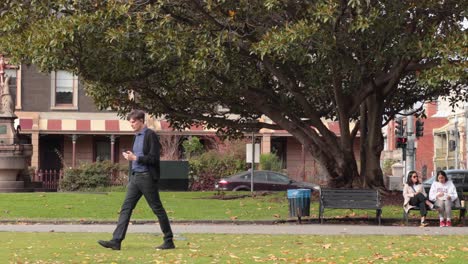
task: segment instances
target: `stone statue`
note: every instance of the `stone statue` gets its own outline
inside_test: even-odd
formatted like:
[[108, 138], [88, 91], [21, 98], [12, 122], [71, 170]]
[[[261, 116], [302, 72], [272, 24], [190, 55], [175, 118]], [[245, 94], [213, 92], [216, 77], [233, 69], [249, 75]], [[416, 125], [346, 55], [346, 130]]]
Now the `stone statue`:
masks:
[[9, 81], [10, 77], [8, 76], [7, 76], [3, 84], [2, 90], [1, 101], [1, 107], [0, 112], [2, 112], [4, 116], [14, 116], [14, 103], [11, 95], [9, 89]]
[[4, 58], [2, 54], [0, 54], [0, 84], [3, 85], [4, 81], [4, 72], [6, 64]]

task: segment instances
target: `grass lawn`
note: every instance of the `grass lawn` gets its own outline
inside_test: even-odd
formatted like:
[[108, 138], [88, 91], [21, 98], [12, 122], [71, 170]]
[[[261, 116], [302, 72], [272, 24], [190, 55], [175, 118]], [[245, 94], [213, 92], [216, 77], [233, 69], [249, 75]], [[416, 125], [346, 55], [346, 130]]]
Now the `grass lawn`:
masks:
[[[125, 192], [112, 192], [103, 194], [83, 193], [0, 193], [0, 219], [58, 219], [81, 220], [116, 220], [125, 195]], [[253, 220], [283, 218], [287, 216], [288, 210], [285, 193], [276, 193], [271, 195], [254, 198], [246, 198], [230, 200], [220, 200], [211, 198], [216, 192], [160, 192], [161, 198], [170, 218], [174, 220]], [[149, 220], [156, 219], [143, 197], [133, 212], [132, 219]]]
[[[57, 220], [90, 221], [106, 220], [115, 221], [126, 192], [110, 192], [108, 193], [0, 193], [0, 220]], [[161, 198], [170, 218], [174, 220], [231, 220], [235, 221], [244, 220], [285, 220], [289, 218], [288, 202], [285, 192], [272, 193], [265, 196], [250, 197], [228, 200], [213, 199], [214, 192], [161, 192]], [[353, 217], [366, 217], [375, 218], [375, 210], [325, 210], [325, 217], [336, 217], [340, 218]], [[142, 197], [132, 216], [132, 220], [156, 220], [143, 198]], [[383, 206], [383, 218], [391, 218], [402, 219], [402, 206]], [[318, 215], [318, 202], [314, 198], [311, 205], [311, 218], [316, 219]], [[419, 219], [418, 212], [411, 211], [412, 218]], [[429, 218], [437, 218], [436, 212], [430, 212]], [[458, 210], [452, 215], [456, 218]], [[234, 194], [250, 194], [237, 192]]]
[[1, 232], [0, 237], [0, 258], [3, 263], [426, 263], [465, 263], [468, 259], [468, 236], [310, 236], [276, 235], [229, 235], [195, 234], [180, 235], [176, 241], [177, 249], [166, 251], [157, 251], [152, 248], [161, 242], [161, 237], [147, 234], [129, 234], [122, 247], [122, 251], [114, 251], [100, 247], [96, 242], [99, 239], [107, 239], [110, 234], [88, 233], [19, 233]]

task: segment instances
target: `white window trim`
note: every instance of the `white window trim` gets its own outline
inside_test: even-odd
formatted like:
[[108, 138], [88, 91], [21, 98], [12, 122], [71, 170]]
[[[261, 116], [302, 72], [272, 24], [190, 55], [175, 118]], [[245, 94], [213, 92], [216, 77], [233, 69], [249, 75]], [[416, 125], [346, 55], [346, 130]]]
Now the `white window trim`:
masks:
[[51, 104], [50, 109], [53, 110], [78, 110], [78, 77], [75, 75], [73, 75], [73, 103], [69, 105], [56, 105], [55, 98], [56, 100], [56, 72], [52, 70], [51, 75]]

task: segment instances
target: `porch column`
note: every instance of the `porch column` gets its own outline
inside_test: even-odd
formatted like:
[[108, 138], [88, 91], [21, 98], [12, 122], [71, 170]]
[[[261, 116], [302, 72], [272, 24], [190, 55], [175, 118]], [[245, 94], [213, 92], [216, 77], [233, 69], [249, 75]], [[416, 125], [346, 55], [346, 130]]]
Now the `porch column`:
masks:
[[271, 152], [271, 135], [269, 134], [264, 134], [262, 135], [261, 152], [263, 154], [267, 154]]
[[111, 135], [110, 137], [111, 145], [111, 162], [114, 163], [115, 163], [115, 139], [116, 139], [115, 135]]
[[73, 134], [72, 137], [72, 167], [75, 168], [76, 164], [76, 143], [78, 136], [75, 134]]
[[31, 159], [31, 167], [35, 167], [36, 169], [40, 169], [39, 158], [39, 132], [37, 131], [31, 133], [31, 143], [33, 147]]

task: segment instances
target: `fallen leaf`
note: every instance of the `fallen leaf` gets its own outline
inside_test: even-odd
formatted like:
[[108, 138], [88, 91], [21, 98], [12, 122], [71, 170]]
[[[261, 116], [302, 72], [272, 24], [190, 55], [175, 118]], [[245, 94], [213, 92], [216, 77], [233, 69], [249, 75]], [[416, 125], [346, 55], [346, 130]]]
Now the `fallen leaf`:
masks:
[[331, 244], [325, 244], [321, 246], [323, 247], [321, 248], [328, 249], [331, 247]]

